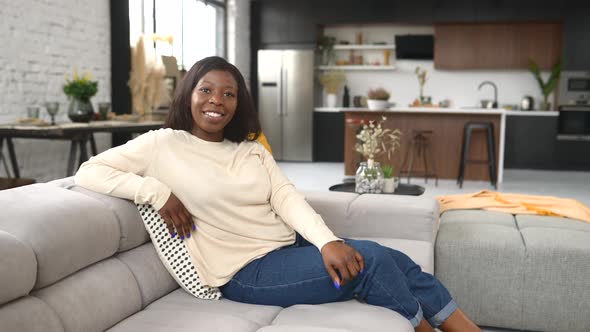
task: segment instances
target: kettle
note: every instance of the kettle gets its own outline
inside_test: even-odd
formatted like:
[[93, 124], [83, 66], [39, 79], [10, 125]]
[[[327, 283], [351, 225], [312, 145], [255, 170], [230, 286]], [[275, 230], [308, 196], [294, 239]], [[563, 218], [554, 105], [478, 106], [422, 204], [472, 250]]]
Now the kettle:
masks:
[[533, 97], [526, 95], [521, 99], [520, 106], [520, 110], [524, 110], [528, 111], [533, 110], [534, 106], [534, 101]]

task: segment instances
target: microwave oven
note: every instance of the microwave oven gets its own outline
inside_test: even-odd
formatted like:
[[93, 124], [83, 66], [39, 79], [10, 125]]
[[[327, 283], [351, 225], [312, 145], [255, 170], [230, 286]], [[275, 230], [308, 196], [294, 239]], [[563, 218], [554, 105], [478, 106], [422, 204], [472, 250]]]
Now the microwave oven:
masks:
[[560, 105], [590, 105], [590, 71], [562, 71], [559, 83], [558, 101]]
[[590, 141], [590, 71], [564, 71], [561, 76], [558, 96], [560, 104], [559, 108], [558, 125], [558, 140]]

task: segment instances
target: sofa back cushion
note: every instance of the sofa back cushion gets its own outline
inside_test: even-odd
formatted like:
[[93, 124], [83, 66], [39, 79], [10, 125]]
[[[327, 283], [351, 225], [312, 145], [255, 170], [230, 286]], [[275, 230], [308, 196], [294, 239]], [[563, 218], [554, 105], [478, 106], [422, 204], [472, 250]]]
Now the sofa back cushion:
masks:
[[[35, 184], [0, 192], [0, 204], [3, 208], [3, 216], [0, 220], [0, 230], [10, 234], [32, 250], [37, 260], [37, 271], [35, 289], [47, 286], [87, 266], [113, 255], [119, 247], [120, 229], [115, 215], [100, 202], [85, 195], [48, 184]], [[21, 276], [27, 280], [31, 278], [32, 270], [23, 271]]]
[[334, 233], [343, 237], [382, 237], [424, 241], [434, 243], [438, 229], [439, 209], [438, 202], [430, 197], [420, 196], [384, 195], [329, 192], [304, 192], [306, 199], [309, 203], [321, 216]]
[[140, 216], [134, 203], [128, 200], [118, 198], [98, 193], [79, 186], [74, 183], [73, 177], [70, 177], [49, 182], [52, 184], [75, 192], [78, 192], [94, 199], [104, 204], [105, 208], [111, 210], [115, 216], [119, 224], [120, 230], [120, 236], [118, 250], [119, 252], [131, 249], [139, 246], [149, 241], [149, 236], [146, 231]]

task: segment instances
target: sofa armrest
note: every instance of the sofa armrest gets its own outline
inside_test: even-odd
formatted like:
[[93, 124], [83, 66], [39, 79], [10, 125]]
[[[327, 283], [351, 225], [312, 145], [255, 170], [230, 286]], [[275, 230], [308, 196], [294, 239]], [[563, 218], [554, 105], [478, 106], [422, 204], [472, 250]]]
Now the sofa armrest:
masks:
[[434, 244], [438, 229], [439, 211], [439, 206], [437, 201], [431, 197], [419, 196], [358, 194], [337, 192], [304, 192], [307, 201], [322, 217], [330, 229], [337, 235], [341, 237], [370, 237], [393, 238], [427, 241]]

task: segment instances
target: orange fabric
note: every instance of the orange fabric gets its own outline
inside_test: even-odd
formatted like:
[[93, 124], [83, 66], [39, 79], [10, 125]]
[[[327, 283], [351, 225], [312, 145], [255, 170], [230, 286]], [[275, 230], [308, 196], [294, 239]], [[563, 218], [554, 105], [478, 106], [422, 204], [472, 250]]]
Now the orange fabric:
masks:
[[437, 198], [440, 204], [440, 212], [457, 209], [480, 209], [517, 214], [533, 214], [564, 217], [584, 221], [590, 223], [590, 208], [573, 199], [567, 199], [548, 196], [539, 196], [519, 194], [503, 193], [483, 190], [475, 193], [439, 196]]

